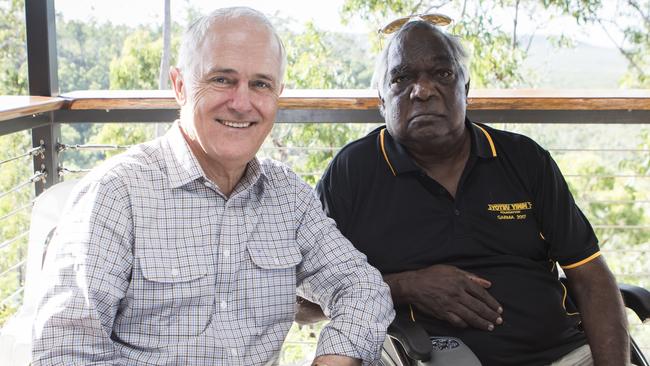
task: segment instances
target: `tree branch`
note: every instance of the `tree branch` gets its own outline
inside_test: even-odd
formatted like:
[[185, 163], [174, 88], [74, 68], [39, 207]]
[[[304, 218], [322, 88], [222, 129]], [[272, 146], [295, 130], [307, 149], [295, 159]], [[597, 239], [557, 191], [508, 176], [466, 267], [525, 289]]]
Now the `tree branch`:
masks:
[[467, 0], [464, 0], [463, 3], [463, 5], [461, 13], [460, 18], [459, 20], [463, 18], [464, 18], [466, 12], [467, 4]]
[[512, 47], [513, 52], [516, 48], [518, 43], [517, 40], [517, 28], [518, 22], [519, 10], [520, 0], [516, 0], [515, 3], [515, 16], [513, 20], [513, 28]]
[[638, 12], [640, 16], [644, 21], [646, 25], [646, 27], [650, 26], [650, 17], [649, 15], [644, 13], [640, 6], [636, 1], [632, 0], [628, 0], [628, 4]]
[[615, 41], [609, 32], [607, 28], [603, 23], [601, 19], [596, 19], [597, 22], [603, 30], [612, 43], [616, 46], [618, 50], [628, 61], [632, 67], [640, 75], [644, 76], [646, 74], [643, 70], [636, 62], [633, 58], [631, 53], [630, 53], [623, 48], [622, 45]]

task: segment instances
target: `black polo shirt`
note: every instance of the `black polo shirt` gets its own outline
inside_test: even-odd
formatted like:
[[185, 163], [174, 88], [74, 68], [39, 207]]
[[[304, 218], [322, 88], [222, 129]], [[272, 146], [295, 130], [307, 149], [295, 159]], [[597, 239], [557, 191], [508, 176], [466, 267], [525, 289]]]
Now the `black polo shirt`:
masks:
[[404, 147], [395, 141], [383, 127], [344, 147], [331, 163], [317, 187], [326, 212], [336, 221], [340, 230], [357, 248], [368, 256], [369, 262], [385, 274], [418, 269], [434, 264], [450, 264], [492, 281], [490, 292], [504, 308], [504, 323], [491, 332], [474, 329], [460, 329], [415, 311], [414, 317], [433, 335], [446, 335], [459, 337], [472, 348], [484, 365], [537, 365], [548, 364], [586, 342], [584, 334], [578, 330], [579, 316], [565, 311], [565, 290], [558, 280], [555, 262], [566, 268], [576, 267], [598, 256], [599, 250], [593, 229], [576, 205], [564, 179], [549, 153], [527, 137], [467, 121], [466, 125], [471, 132], [471, 151], [454, 199], [444, 187], [429, 177], [413, 161]]

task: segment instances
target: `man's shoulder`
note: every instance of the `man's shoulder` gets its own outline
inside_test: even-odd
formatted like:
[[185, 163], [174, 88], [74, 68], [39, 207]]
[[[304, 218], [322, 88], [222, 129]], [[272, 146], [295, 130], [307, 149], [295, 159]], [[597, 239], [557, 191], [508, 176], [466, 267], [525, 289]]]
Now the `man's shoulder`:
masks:
[[514, 143], [537, 144], [533, 139], [523, 134], [511, 131], [495, 128], [490, 125], [482, 123], [474, 122], [477, 125], [485, 129], [495, 140], [504, 142], [505, 143]]
[[151, 179], [153, 175], [160, 172], [160, 161], [164, 159], [158, 139], [133, 146], [126, 151], [120, 154], [109, 158], [93, 169], [81, 180], [89, 184], [96, 183], [103, 184], [114, 183], [120, 181], [124, 184], [135, 183], [144, 179]]
[[304, 183], [300, 176], [287, 165], [279, 161], [268, 158], [259, 158], [259, 163], [269, 184], [276, 189], [281, 188], [286, 188], [294, 186], [297, 184], [302, 184]]
[[498, 129], [482, 123], [475, 123], [485, 130], [493, 141], [497, 148], [497, 155], [499, 155], [499, 150], [501, 150], [501, 155], [513, 156], [524, 159], [533, 157], [544, 153], [545, 149], [534, 140], [526, 135], [515, 132]]

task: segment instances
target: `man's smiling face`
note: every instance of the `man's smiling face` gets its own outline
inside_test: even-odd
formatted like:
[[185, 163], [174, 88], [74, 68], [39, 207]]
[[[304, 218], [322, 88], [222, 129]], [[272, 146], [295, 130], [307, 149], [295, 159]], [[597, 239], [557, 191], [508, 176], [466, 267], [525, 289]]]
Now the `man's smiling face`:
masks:
[[254, 157], [273, 125], [278, 106], [279, 95], [282, 90], [280, 70], [281, 66], [280, 46], [270, 31], [253, 20], [245, 18], [237, 18], [219, 22], [213, 25], [197, 53], [197, 59], [192, 61], [191, 70], [184, 71], [183, 80], [186, 96], [186, 102], [181, 108], [181, 125], [186, 132], [190, 146], [200, 160], [218, 161], [222, 164], [244, 166]]

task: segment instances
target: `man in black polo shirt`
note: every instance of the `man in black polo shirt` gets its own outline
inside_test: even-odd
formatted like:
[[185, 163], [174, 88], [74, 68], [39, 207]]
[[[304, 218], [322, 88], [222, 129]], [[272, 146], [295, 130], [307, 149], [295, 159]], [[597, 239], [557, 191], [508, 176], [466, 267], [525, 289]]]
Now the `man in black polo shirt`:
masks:
[[[317, 187], [327, 213], [336, 220], [339, 228], [384, 276], [399, 310], [406, 313], [433, 335], [445, 335], [459, 337], [475, 352], [484, 365], [525, 365], [570, 364], [625, 365], [629, 352], [626, 318], [615, 281], [600, 254], [597, 240], [589, 223], [576, 205], [558, 168], [548, 152], [527, 137], [491, 128], [468, 120], [465, 116], [469, 84], [464, 51], [457, 40], [425, 21], [410, 21], [395, 34], [382, 54], [375, 75], [386, 125], [345, 147], [334, 159]], [[566, 290], [557, 278], [556, 262], [564, 269], [579, 313], [569, 313], [565, 299]]]

